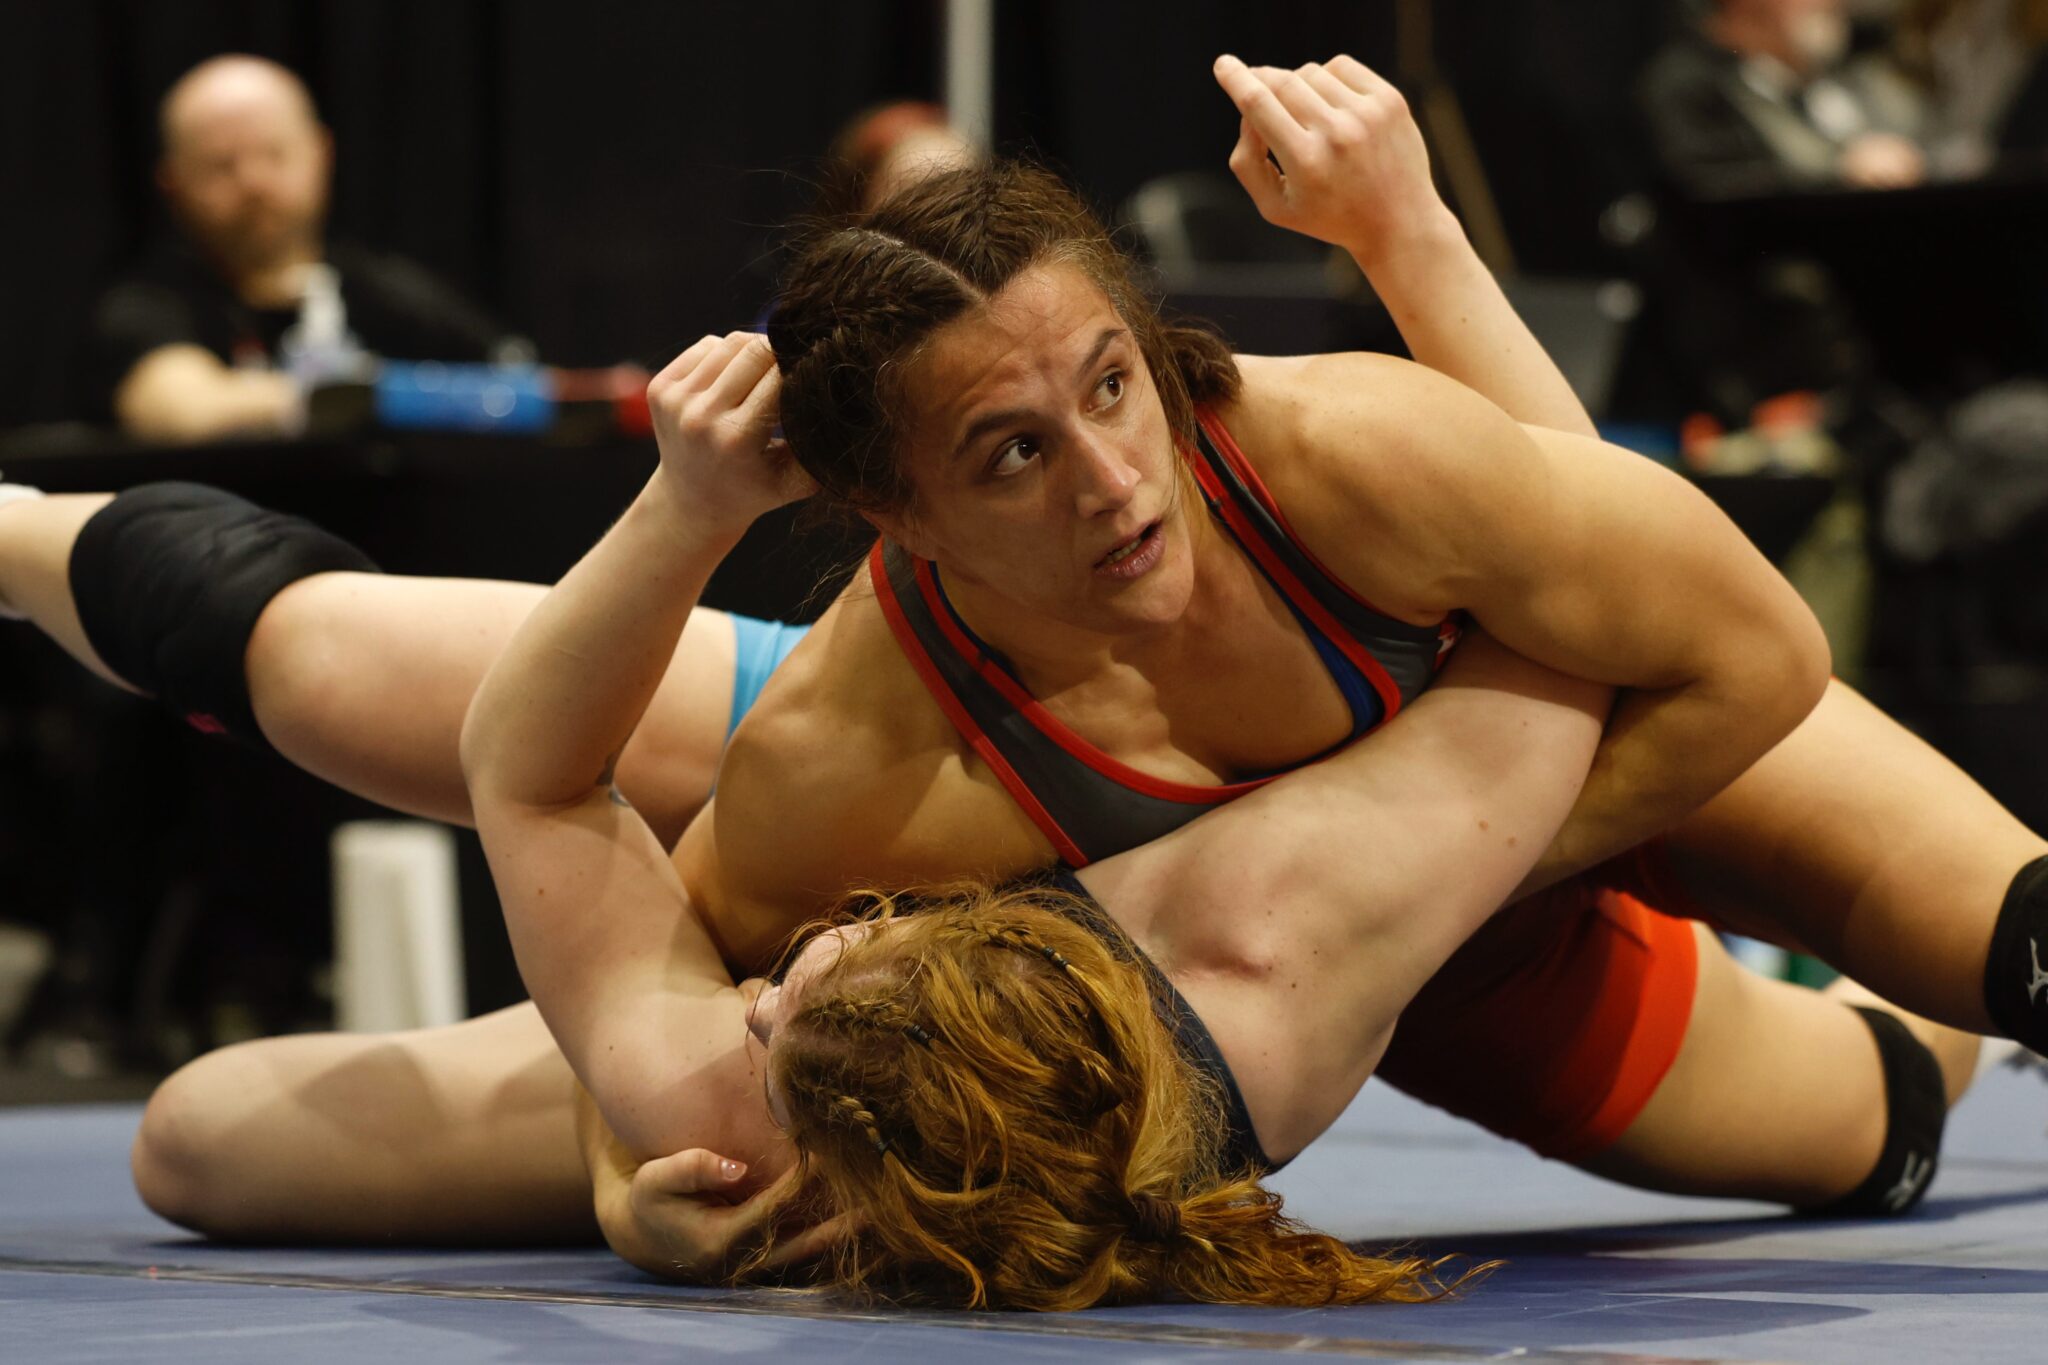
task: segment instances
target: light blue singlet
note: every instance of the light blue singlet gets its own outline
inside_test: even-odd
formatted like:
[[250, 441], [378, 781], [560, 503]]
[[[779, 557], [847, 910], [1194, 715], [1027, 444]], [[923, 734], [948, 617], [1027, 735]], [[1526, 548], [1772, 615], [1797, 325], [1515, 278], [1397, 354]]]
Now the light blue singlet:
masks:
[[727, 735], [728, 739], [755, 702], [769, 677], [810, 629], [809, 625], [796, 625], [758, 619], [734, 614], [731, 618], [735, 630], [737, 647], [733, 699]]

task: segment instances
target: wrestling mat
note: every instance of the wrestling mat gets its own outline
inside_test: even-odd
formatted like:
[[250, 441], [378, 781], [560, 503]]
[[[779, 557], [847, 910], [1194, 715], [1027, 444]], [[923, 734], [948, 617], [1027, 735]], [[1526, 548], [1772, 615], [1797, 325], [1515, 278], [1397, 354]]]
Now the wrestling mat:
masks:
[[601, 1251], [255, 1250], [208, 1244], [152, 1217], [132, 1194], [125, 1155], [140, 1113], [135, 1107], [0, 1110], [0, 1361], [60, 1365], [76, 1362], [615, 1362], [770, 1356], [788, 1360], [1235, 1361], [1307, 1356], [1426, 1361], [1637, 1362], [1665, 1359], [1822, 1362], [2041, 1361], [2048, 1356], [2048, 1093], [2040, 1075], [1991, 1067], [1955, 1114], [1943, 1168], [1924, 1206], [1902, 1221], [1857, 1224], [1795, 1220], [1763, 1206], [1652, 1196], [1609, 1185], [1536, 1157], [1376, 1086], [1277, 1182], [1302, 1217], [1374, 1248], [1410, 1240], [1427, 1252], [1506, 1258], [1508, 1265], [1459, 1300], [1427, 1306], [1276, 1310], [1159, 1305], [1065, 1315], [953, 1314], [867, 1309], [796, 1291], [692, 1291], [655, 1282]]

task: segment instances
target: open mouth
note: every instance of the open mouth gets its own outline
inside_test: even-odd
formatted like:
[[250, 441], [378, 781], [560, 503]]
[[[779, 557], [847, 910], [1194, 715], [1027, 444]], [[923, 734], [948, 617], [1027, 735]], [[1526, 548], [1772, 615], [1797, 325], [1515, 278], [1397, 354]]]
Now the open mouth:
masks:
[[1096, 562], [1095, 571], [1117, 577], [1129, 577], [1141, 573], [1157, 560], [1161, 548], [1160, 523], [1156, 521], [1148, 524], [1134, 536], [1116, 547]]

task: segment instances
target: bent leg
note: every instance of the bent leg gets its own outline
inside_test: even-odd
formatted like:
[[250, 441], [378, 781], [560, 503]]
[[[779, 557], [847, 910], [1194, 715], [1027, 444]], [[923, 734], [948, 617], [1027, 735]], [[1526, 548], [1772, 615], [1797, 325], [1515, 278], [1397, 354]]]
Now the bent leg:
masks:
[[169, 1220], [214, 1237], [242, 1241], [472, 1243], [592, 1241], [597, 1237], [589, 1182], [574, 1135], [573, 1076], [531, 1003], [449, 1027], [390, 1035], [298, 1035], [242, 1043], [199, 1058], [162, 1083], [147, 1107], [132, 1156], [134, 1178], [145, 1203]]
[[[408, 813], [460, 823], [470, 821], [457, 755], [458, 732], [470, 698], [493, 659], [546, 590], [538, 585], [320, 572], [278, 591], [257, 620], [241, 662], [259, 727], [285, 759], [358, 795]], [[730, 617], [700, 609], [685, 632], [670, 670], [620, 763], [619, 782], [666, 841], [672, 842], [707, 796], [732, 706], [734, 646]], [[112, 499], [107, 495], [68, 495], [7, 504], [0, 512], [0, 595], [87, 667], [119, 686], [139, 690], [111, 670], [92, 647], [79, 618], [68, 575], [79, 530]]]
[[2048, 847], [1968, 776], [1845, 685], [1835, 682], [1813, 714], [1772, 752], [1667, 837], [1666, 844], [1688, 889], [1714, 918], [1738, 930], [1803, 948], [1908, 1010], [1978, 1034], [1996, 1031], [1983, 1001], [1985, 969], [1994, 924], [2016, 872]]
[[[1666, 1192], [1757, 1199], [1817, 1209], [1854, 1190], [1870, 1176], [1885, 1144], [1890, 1115], [1885, 1074], [1874, 1032], [1848, 1003], [1875, 1003], [1875, 997], [1852, 986], [1830, 995], [1758, 976], [1733, 963], [1706, 926], [1697, 926], [1699, 972], [1693, 1014], [1683, 1045], [1652, 1097], [1612, 1147], [1579, 1162], [1584, 1169], [1625, 1183]], [[1940, 1063], [1950, 1104], [1960, 1095], [1975, 1068], [1976, 1037], [1902, 1014], [1897, 1016]]]
[[1912, 1036], [1893, 1038], [1889, 1060], [1871, 1023], [1851, 1008], [1873, 998], [1846, 984], [1832, 997], [1746, 972], [1733, 963], [1708, 926], [1652, 911], [1642, 898], [1655, 893], [1654, 865], [1632, 860], [1603, 868], [1603, 877], [1575, 879], [1500, 912], [1438, 973], [1410, 1005], [1380, 1066], [1381, 1076], [1418, 1097], [1550, 1156], [1624, 1182], [1671, 1192], [1762, 1199], [1817, 1209], [1857, 1190], [1873, 1176], [1891, 1129], [1889, 1073], [1901, 1070], [1900, 1100], [1916, 1121], [1899, 1130], [1906, 1137], [1930, 1128], [1922, 1102], [1940, 1109], [1961, 1093], [1975, 1064], [1976, 1037], [1893, 1012]]

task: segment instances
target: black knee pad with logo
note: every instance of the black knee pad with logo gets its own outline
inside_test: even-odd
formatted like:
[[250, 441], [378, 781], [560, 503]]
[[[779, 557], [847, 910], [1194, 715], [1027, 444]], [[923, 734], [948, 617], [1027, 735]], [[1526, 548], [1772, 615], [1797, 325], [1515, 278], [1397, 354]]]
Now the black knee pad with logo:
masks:
[[1824, 1206], [1804, 1210], [1809, 1216], [1838, 1218], [1898, 1216], [1920, 1203], [1937, 1169], [1948, 1106], [1943, 1075], [1937, 1057], [1894, 1015], [1881, 1009], [1853, 1007], [1870, 1028], [1878, 1044], [1886, 1092], [1888, 1123], [1884, 1146], [1869, 1176], [1854, 1191]]
[[1986, 1009], [2002, 1033], [2037, 1052], [2048, 1052], [2048, 855], [2024, 865], [2012, 881], [1995, 926], [1985, 969], [1984, 998]]

